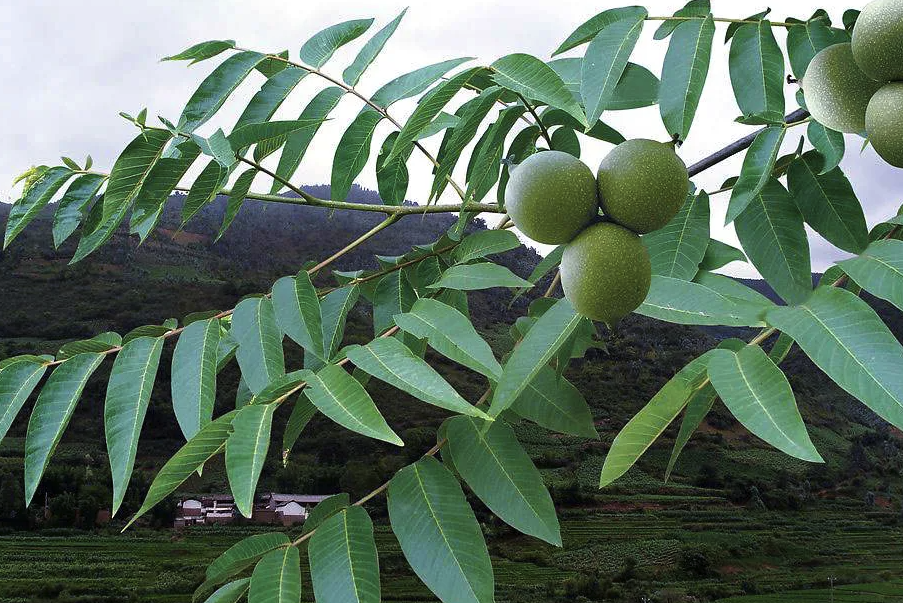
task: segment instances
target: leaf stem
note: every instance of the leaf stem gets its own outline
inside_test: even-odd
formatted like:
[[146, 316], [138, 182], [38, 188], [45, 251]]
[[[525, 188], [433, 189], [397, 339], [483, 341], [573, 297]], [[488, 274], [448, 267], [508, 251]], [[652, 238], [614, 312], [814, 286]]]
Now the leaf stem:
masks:
[[[706, 16], [646, 16], [645, 21], [681, 21], [704, 20]], [[725, 23], [746, 24], [758, 24], [760, 20], [725, 18], [713, 17], [713, 21]], [[779, 27], [788, 28], [792, 27], [796, 23], [775, 21], [775, 22], [769, 21], [770, 27]]]
[[517, 95], [527, 110], [533, 117], [540, 130], [542, 135], [551, 150], [552, 147], [552, 140], [547, 128], [540, 118], [534, 106], [522, 95], [518, 93]]

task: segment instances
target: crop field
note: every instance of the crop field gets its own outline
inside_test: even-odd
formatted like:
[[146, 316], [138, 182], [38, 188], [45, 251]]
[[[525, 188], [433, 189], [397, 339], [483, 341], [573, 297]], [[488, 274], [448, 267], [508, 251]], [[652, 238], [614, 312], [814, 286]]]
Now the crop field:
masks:
[[903, 581], [892, 581], [879, 583], [848, 585], [835, 588], [833, 592], [828, 589], [817, 589], [787, 592], [768, 595], [757, 595], [722, 599], [717, 603], [828, 603], [832, 600], [836, 603], [896, 603], [903, 602]]
[[[749, 511], [732, 507], [703, 505], [620, 513], [569, 509], [562, 521], [564, 546], [561, 550], [520, 535], [498, 524], [486, 526], [497, 579], [497, 601], [558, 601], [574, 576], [616, 576], [630, 570], [631, 576], [623, 580], [624, 598], [606, 598], [612, 601], [631, 601], [634, 593], [657, 593], [664, 589], [697, 596], [699, 600], [738, 603], [810, 603], [830, 601], [829, 577], [836, 577], [834, 600], [838, 603], [889, 603], [903, 600], [903, 528], [892, 525], [887, 514], [846, 511], [842, 505], [794, 514]], [[192, 529], [183, 532], [139, 530], [121, 535], [112, 530], [93, 533], [60, 530], [37, 533], [13, 533], [0, 537], [0, 603], [84, 602], [111, 603], [187, 601], [186, 597], [202, 580], [205, 566], [220, 552], [239, 539], [261, 529], [254, 527], [224, 526]], [[431, 601], [430, 595], [408, 568], [389, 527], [376, 525], [384, 598], [388, 601]], [[706, 553], [707, 564], [692, 578], [687, 578], [688, 551]], [[305, 573], [305, 600], [312, 600], [309, 578]]]

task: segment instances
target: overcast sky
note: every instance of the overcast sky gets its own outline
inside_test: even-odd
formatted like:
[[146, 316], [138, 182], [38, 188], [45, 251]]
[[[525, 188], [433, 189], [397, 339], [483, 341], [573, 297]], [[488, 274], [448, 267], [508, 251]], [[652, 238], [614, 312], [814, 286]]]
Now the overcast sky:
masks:
[[[0, 113], [5, 119], [0, 151], [0, 200], [13, 201], [19, 193], [10, 186], [13, 177], [31, 164], [54, 164], [63, 153], [80, 161], [90, 152], [98, 169], [107, 170], [123, 146], [134, 136], [134, 127], [117, 116], [119, 110], [135, 114], [146, 105], [150, 116], [162, 115], [176, 121], [187, 98], [215, 64], [212, 60], [187, 69], [184, 64], [158, 60], [201, 40], [232, 38], [245, 47], [269, 51], [289, 49], [293, 58], [309, 35], [328, 25], [351, 18], [376, 17], [369, 36], [406, 6], [411, 7], [397, 32], [357, 87], [367, 94], [402, 72], [455, 56], [472, 56], [485, 64], [511, 52], [528, 52], [544, 59], [578, 25], [601, 10], [630, 3], [623, 1], [456, 0], [452, 2], [336, 0], [328, 2], [160, 0], [137, 3], [114, 1], [0, 0], [0, 65]], [[679, 153], [688, 165], [752, 130], [733, 121], [739, 113], [730, 86], [727, 67], [728, 48], [722, 44], [725, 26], [720, 23], [707, 86], [690, 137]], [[843, 167], [863, 202], [870, 227], [894, 211], [903, 200], [903, 171], [886, 166], [870, 149], [859, 155], [860, 139], [851, 137]], [[299, 185], [329, 182], [332, 158], [338, 138], [360, 106], [355, 98], [344, 98], [331, 123], [326, 123], [294, 179]], [[628, 137], [668, 138], [656, 107], [632, 111], [606, 113], [604, 119]], [[773, 2], [772, 18], [807, 17], [818, 7], [827, 7], [836, 23], [852, 2], [836, 0]], [[201, 130], [228, 129], [264, 78], [255, 73], [214, 121]], [[633, 59], [659, 75], [667, 43], [651, 39], [657, 24], [648, 23]], [[415, 153], [409, 165], [413, 176], [407, 198], [423, 202], [431, 182], [428, 163]], [[713, 0], [715, 15], [742, 18], [765, 8], [766, 0]], [[308, 77], [288, 99], [278, 117], [292, 120], [322, 83]], [[741, 158], [736, 158], [694, 179], [699, 186], [712, 190], [740, 169]], [[712, 201], [713, 236], [736, 244], [733, 228], [722, 228], [728, 195], [720, 195]], [[821, 270], [844, 255], [816, 237], [812, 244], [814, 269]], [[337, 53], [324, 70], [340, 75], [362, 44], [363, 38]], [[651, 15], [669, 15], [682, 6], [683, 1], [646, 0]], [[610, 146], [584, 143], [583, 159], [594, 169]], [[365, 187], [376, 188], [372, 160], [358, 181]], [[403, 118], [412, 108], [412, 101], [393, 106], [393, 113]], [[795, 147], [802, 128], [787, 136], [786, 147]], [[390, 130], [385, 122], [377, 132], [374, 148]], [[734, 263], [729, 273], [751, 275], [749, 269]], [[788, 111], [794, 107], [792, 87], [787, 87]], [[268, 189], [268, 183], [258, 177], [254, 190]], [[438, 146], [439, 136], [427, 141]]]

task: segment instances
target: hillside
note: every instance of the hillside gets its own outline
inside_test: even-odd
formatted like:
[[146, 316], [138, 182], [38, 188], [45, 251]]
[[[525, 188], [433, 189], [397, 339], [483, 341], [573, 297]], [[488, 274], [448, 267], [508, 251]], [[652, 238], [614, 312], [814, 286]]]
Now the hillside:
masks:
[[[602, 331], [606, 350], [592, 350], [567, 373], [593, 409], [601, 441], [554, 436], [524, 422], [517, 433], [546, 477], [563, 517], [565, 547], [559, 550], [517, 535], [476, 505], [490, 537], [502, 601], [574, 599], [620, 601], [655, 592], [662, 602], [692, 595], [698, 602], [731, 595], [825, 585], [828, 575], [849, 582], [903, 577], [903, 529], [897, 527], [903, 492], [901, 436], [832, 384], [802, 354], [792, 353], [784, 365], [825, 465], [808, 465], [766, 447], [717, 406], [684, 452], [670, 484], [661, 480], [670, 452], [667, 436], [619, 483], [600, 492], [596, 486], [604, 454], [618, 429], [686, 362], [728, 336], [750, 336], [745, 329], [698, 329], [631, 317], [613, 332]], [[122, 232], [87, 261], [68, 267], [75, 243], [52, 250], [48, 212], [0, 256], [0, 358], [24, 352], [53, 352], [62, 342], [108, 330], [120, 332], [200, 310], [230, 308], [245, 294], [266, 291], [274, 280], [328, 254], [374, 225], [380, 215], [335, 212], [300, 206], [247, 204], [223, 239], [213, 244], [224, 208], [223, 198], [205, 209], [181, 232], [177, 227], [181, 197], [174, 197], [165, 212], [162, 228], [140, 247]], [[90, 383], [35, 500], [49, 496], [55, 519], [43, 522], [41, 503], [23, 511], [21, 485], [26, 409], [0, 447], [0, 525], [17, 532], [0, 539], [0, 561], [27, 564], [46, 559], [47, 551], [28, 539], [49, 535], [48, 529], [86, 524], [111, 497], [101, 422], [107, 364]], [[307, 428], [285, 467], [274, 444], [260, 488], [316, 494], [344, 490], [363, 495], [431, 445], [443, 413], [375, 383], [369, 387], [386, 418], [407, 443], [403, 451], [336, 429], [321, 418]], [[138, 470], [124, 508], [133, 511], [156, 470], [182, 443], [169, 403], [167, 346], [139, 449]], [[406, 217], [402, 227], [385, 231], [337, 263], [338, 270], [376, 266], [373, 254], [394, 255], [435, 239], [454, 222], [453, 216]], [[498, 353], [511, 348], [507, 325], [526, 311], [529, 295], [508, 308], [510, 292], [494, 290], [471, 294], [471, 309], [479, 327]], [[0, 562], [0, 600], [73, 600], [82, 593], [95, 602], [100, 591], [97, 585], [74, 590], [65, 573], [78, 570], [74, 556], [48, 570], [61, 586], [27, 599], [16, 599], [33, 581]], [[428, 595], [405, 570], [397, 552], [382, 559], [387, 600], [421, 600]], [[245, 528], [230, 528], [220, 532], [187, 534], [179, 546], [201, 559], [222, 547], [203, 547], [204, 538], [232, 542]], [[441, 358], [432, 359], [464, 397], [476, 399], [485, 385]], [[190, 492], [225, 492], [228, 488], [221, 464], [214, 463], [185, 486]], [[189, 592], [203, 571], [191, 556], [170, 570], [179, 578], [167, 593]], [[238, 376], [234, 365], [220, 375], [217, 414], [233, 404]], [[540, 258], [523, 247], [498, 259], [525, 277]], [[350, 318], [348, 340], [362, 340], [371, 334], [367, 307], [360, 303]], [[886, 305], [870, 299], [900, 338], [903, 324]], [[117, 586], [124, 602], [135, 596], [126, 582], [144, 575], [126, 572]], [[375, 193], [355, 188], [351, 201], [375, 201]], [[93, 536], [96, 547], [117, 547], [114, 537]], [[172, 510], [163, 506], [152, 519], [163, 526]], [[297, 366], [301, 351], [290, 348], [287, 362]], [[382, 526], [379, 538], [392, 548], [392, 535]], [[273, 437], [280, 437], [286, 416], [278, 416]], [[169, 532], [141, 537], [168, 543]], [[377, 502], [372, 511], [378, 521], [385, 514]], [[0, 204], [0, 225], [9, 208]], [[768, 294], [764, 283], [750, 283]], [[329, 195], [320, 186], [310, 192]]]

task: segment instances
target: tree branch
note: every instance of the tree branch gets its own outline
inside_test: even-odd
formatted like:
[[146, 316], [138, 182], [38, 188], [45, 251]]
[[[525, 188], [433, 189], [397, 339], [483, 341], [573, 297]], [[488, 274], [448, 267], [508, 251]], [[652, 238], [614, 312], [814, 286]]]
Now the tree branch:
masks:
[[[688, 174], [692, 177], [722, 162], [748, 148], [759, 134], [766, 128], [763, 128], [730, 144], [692, 165], [688, 169]], [[785, 124], [796, 124], [809, 117], [809, 113], [803, 109], [799, 109], [785, 116]]]

